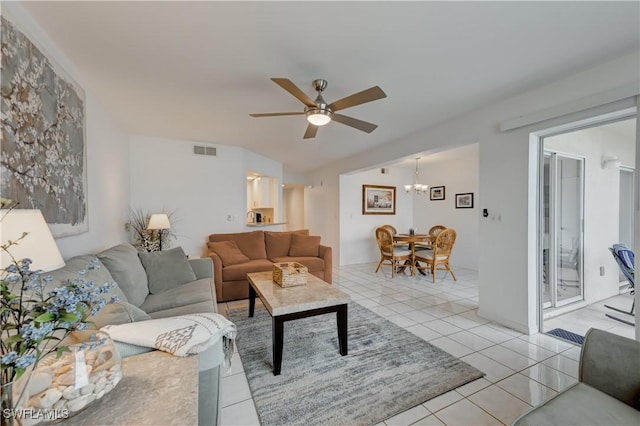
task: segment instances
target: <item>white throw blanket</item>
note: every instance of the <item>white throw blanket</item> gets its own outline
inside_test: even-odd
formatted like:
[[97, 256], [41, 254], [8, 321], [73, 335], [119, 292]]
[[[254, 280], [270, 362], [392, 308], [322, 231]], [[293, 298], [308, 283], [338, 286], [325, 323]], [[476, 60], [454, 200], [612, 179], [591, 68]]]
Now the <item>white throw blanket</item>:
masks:
[[157, 319], [148, 320], [118, 325], [108, 325], [100, 329], [107, 332], [114, 340], [136, 345], [155, 348], [182, 357], [192, 354], [200, 353], [213, 345], [218, 339], [222, 339], [226, 365], [230, 365], [230, 360], [233, 353], [233, 343], [237, 333], [236, 325], [219, 314], [211, 313], [200, 313]]

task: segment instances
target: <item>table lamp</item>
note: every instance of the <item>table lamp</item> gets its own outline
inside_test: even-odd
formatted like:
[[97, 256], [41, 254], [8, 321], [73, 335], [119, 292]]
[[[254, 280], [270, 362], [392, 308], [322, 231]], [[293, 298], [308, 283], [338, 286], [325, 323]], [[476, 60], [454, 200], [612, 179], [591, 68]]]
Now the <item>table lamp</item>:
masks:
[[171, 227], [169, 219], [167, 214], [152, 214], [146, 229], [151, 230], [159, 230], [159, 250], [162, 251], [162, 231]]
[[[10, 241], [17, 242], [8, 249], [9, 253], [0, 249], [0, 264], [3, 269], [12, 264], [14, 259], [18, 261], [28, 257], [32, 261], [31, 270], [51, 271], [66, 266], [51, 233], [40, 210], [24, 209], [14, 209], [10, 210], [0, 210], [0, 241], [4, 246]], [[28, 233], [25, 237], [21, 238], [24, 232]]]

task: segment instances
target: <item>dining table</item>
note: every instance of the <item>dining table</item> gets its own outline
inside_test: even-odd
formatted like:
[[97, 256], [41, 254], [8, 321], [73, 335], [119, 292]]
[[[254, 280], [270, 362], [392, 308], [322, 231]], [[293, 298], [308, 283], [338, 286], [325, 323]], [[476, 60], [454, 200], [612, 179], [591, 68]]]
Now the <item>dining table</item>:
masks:
[[431, 244], [435, 241], [435, 237], [428, 234], [399, 234], [401, 233], [393, 235], [394, 243], [407, 243], [411, 252], [411, 259], [405, 262], [404, 266], [401, 266], [402, 270], [407, 267], [411, 268], [411, 276], [415, 276], [417, 270], [423, 275], [427, 274], [421, 269], [419, 269], [419, 263], [416, 259], [415, 252], [416, 254], [416, 243], [427, 243]]

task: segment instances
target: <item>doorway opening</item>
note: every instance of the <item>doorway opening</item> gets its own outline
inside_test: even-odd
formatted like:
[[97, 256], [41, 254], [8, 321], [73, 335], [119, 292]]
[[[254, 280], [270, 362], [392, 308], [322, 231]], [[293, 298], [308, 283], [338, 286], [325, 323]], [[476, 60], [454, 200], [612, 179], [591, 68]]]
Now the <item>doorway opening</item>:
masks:
[[593, 119], [587, 124], [581, 123], [539, 136], [540, 161], [538, 242], [538, 295], [539, 329], [545, 332], [558, 327], [575, 334], [584, 335], [589, 328], [619, 327], [620, 323], [607, 320], [601, 305], [611, 302], [613, 297], [623, 307], [633, 302], [627, 291], [628, 283], [621, 280], [619, 267], [608, 249], [617, 243], [624, 243], [633, 249], [634, 229], [633, 193], [635, 168], [636, 124], [635, 112], [624, 112], [614, 118]]

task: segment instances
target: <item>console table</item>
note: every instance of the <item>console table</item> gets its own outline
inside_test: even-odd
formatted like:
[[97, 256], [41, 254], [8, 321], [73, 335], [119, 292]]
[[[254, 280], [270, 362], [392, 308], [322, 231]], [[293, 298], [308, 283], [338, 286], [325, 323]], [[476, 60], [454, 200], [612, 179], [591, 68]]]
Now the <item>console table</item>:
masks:
[[123, 377], [116, 387], [100, 400], [93, 403], [79, 414], [64, 421], [64, 425], [180, 425], [198, 425], [198, 356], [176, 357], [163, 351], [154, 351], [122, 359]]

